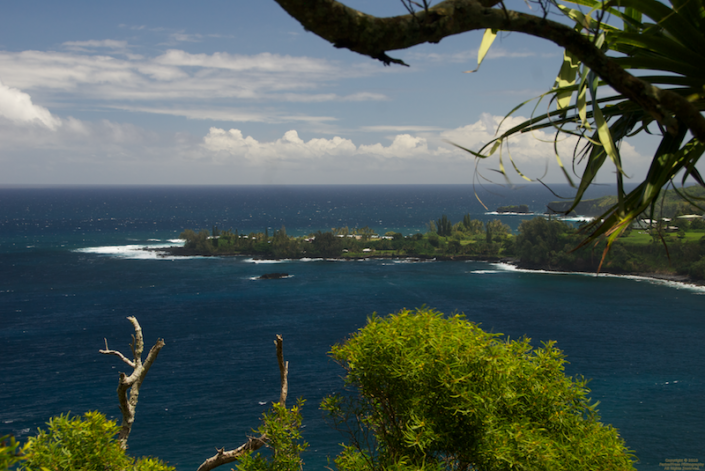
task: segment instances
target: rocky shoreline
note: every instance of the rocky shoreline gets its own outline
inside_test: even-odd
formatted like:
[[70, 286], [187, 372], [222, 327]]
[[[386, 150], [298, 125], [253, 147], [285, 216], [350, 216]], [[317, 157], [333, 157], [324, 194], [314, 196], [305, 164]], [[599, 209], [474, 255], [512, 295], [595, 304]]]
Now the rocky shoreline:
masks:
[[[572, 270], [555, 269], [548, 266], [539, 266], [522, 264], [519, 259], [503, 257], [456, 255], [443, 255], [427, 256], [423, 255], [369, 254], [358, 257], [328, 257], [321, 260], [336, 261], [354, 261], [378, 259], [405, 260], [415, 262], [444, 261], [478, 261], [492, 263], [504, 263], [522, 270], [538, 272], [542, 271], [554, 273], [573, 273], [603, 275], [619, 277], [635, 277], [701, 287], [705, 286], [705, 282], [698, 280], [694, 280], [686, 275], [680, 275], [673, 273], [627, 273], [610, 271], [608, 267], [599, 273], [589, 270], [576, 269]], [[258, 260], [282, 260], [274, 258], [265, 258], [255, 254], [232, 253], [228, 254], [220, 253], [216, 254], [199, 251], [176, 246], [177, 247], [146, 248], [144, 249], [159, 253], [163, 256], [190, 256], [213, 257], [252, 257]], [[305, 259], [308, 257], [299, 257], [297, 258], [287, 258], [287, 260]]]
[[519, 269], [529, 271], [540, 271], [553, 273], [578, 274], [592, 274], [598, 276], [626, 277], [635, 278], [649, 279], [700, 287], [705, 286], [705, 281], [701, 280], [696, 280], [686, 275], [681, 275], [674, 273], [651, 273], [643, 272], [631, 273], [619, 271], [612, 271], [608, 268], [602, 270], [598, 273], [591, 270], [576, 269], [570, 270], [557, 269], [548, 267], [534, 266], [527, 266], [522, 264], [515, 260], [514, 263], [510, 263]]
[[[396, 259], [426, 261], [481, 261], [499, 263], [517, 263], [515, 259], [503, 257], [491, 256], [461, 255], [408, 255], [386, 254], [374, 254], [372, 253], [361, 256], [326, 257], [321, 259], [325, 260], [346, 261], [356, 261], [370, 259]], [[155, 252], [163, 256], [178, 256], [191, 257], [195, 256], [204, 257], [234, 257], [238, 256], [247, 257], [251, 257], [257, 260], [267, 260], [271, 261], [284, 260], [279, 258], [271, 258], [263, 257], [259, 254], [237, 253], [215, 253], [205, 252], [193, 249], [188, 249], [178, 246], [173, 247], [163, 247], [155, 248], [145, 247], [144, 250]], [[312, 257], [303, 256], [298, 257], [289, 257], [285, 260], [307, 259]]]

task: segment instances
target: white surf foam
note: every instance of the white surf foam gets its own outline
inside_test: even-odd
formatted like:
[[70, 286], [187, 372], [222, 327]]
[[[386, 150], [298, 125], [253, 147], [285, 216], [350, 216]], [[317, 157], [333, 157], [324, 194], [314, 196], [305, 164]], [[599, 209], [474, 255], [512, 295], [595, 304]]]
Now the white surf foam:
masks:
[[[251, 277], [247, 277], [247, 279], [255, 281], [259, 281], [262, 280], [261, 276], [249, 276]], [[280, 277], [279, 279], [283, 279], [292, 278], [295, 276], [290, 274], [289, 275]]]
[[673, 288], [680, 289], [684, 289], [695, 292], [695, 294], [705, 294], [705, 286], [689, 283], [656, 278], [647, 276], [633, 275], [624, 275], [605, 273], [573, 272], [566, 272], [543, 270], [522, 269], [507, 263], [492, 263], [492, 265], [503, 271], [513, 271], [533, 274], [538, 273], [553, 275], [572, 275], [611, 278], [619, 278], [628, 279], [640, 282], [646, 282], [663, 285]]
[[[158, 250], [160, 248], [172, 247], [183, 244], [183, 239], [174, 243], [169, 243], [142, 245], [132, 244], [120, 246], [110, 246], [90, 247], [75, 249], [74, 252], [99, 255], [115, 257], [116, 258], [146, 260], [171, 260], [197, 258], [202, 257], [196, 257], [168, 256]], [[148, 250], [150, 249], [158, 249], [156, 250]]]
[[505, 215], [518, 216], [543, 216], [544, 214], [545, 213], [529, 212], [506, 212], [488, 211], [490, 212], [485, 212], [485, 215], [497, 215], [501, 216]]
[[247, 263], [262, 264], [275, 264], [282, 263], [289, 260], [284, 259], [274, 260], [263, 260], [251, 258], [247, 258], [249, 259], [242, 260]]

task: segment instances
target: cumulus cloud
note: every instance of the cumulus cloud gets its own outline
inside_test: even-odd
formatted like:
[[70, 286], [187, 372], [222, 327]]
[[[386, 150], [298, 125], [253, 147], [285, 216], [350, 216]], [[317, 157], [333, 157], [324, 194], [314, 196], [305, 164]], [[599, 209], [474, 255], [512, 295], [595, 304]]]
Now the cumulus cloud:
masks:
[[385, 147], [380, 143], [369, 145], [361, 145], [359, 149], [360, 153], [372, 155], [384, 158], [407, 158], [425, 156], [429, 156], [433, 153], [429, 150], [426, 138], [412, 136], [409, 134], [402, 134], [394, 137], [391, 145]]
[[[439, 132], [420, 127], [418, 132], [400, 133], [388, 137], [388, 141], [365, 144], [357, 144], [349, 139], [342, 138], [302, 140], [296, 130], [288, 131], [282, 138], [268, 142], [261, 142], [237, 129], [226, 130], [213, 127], [203, 141], [202, 148], [207, 152], [217, 156], [219, 162], [243, 159], [252, 165], [285, 161], [288, 165], [298, 165], [302, 168], [310, 168], [312, 160], [324, 161], [344, 172], [351, 161], [361, 165], [372, 165], [376, 169], [398, 168], [404, 162], [406, 173], [420, 175], [430, 165], [453, 172], [452, 168], [476, 162], [473, 155], [452, 144], [478, 151], [500, 133], [524, 121], [526, 117], [516, 116], [502, 121], [503, 117], [484, 114], [478, 121], [458, 128]], [[515, 136], [490, 158], [479, 161], [479, 170], [486, 176], [489, 169], [498, 170], [503, 168], [511, 179], [520, 176], [514, 170], [514, 164], [520, 173], [532, 179], [540, 178], [546, 181], [564, 181], [563, 173], [557, 164], [552, 133], [540, 131]], [[557, 147], [566, 170], [571, 171], [575, 137], [567, 137], [560, 140]], [[625, 165], [643, 163], [644, 159], [629, 142], [622, 142], [622, 152]], [[386, 130], [392, 131], [408, 129], [413, 126], [390, 126]], [[602, 179], [611, 177], [612, 168], [607, 164]]]
[[356, 152], [356, 146], [349, 140], [337, 136], [331, 139], [319, 138], [312, 139], [307, 142], [303, 141], [295, 130], [287, 131], [282, 138], [272, 142], [260, 142], [250, 136], [244, 137], [241, 131], [237, 129], [231, 129], [227, 131], [217, 128], [211, 128], [203, 143], [204, 148], [220, 156], [232, 156], [246, 159], [252, 162], [258, 162], [276, 160], [304, 160], [319, 159], [327, 156], [331, 157], [350, 156]]
[[18, 89], [9, 87], [0, 82], [0, 116], [1, 116], [13, 122], [22, 124], [29, 123], [35, 123], [40, 124], [52, 130], [61, 125], [61, 120], [53, 116], [46, 108], [33, 104], [31, 97], [27, 94]]
[[468, 158], [465, 154], [454, 152], [443, 146], [429, 147], [427, 139], [423, 137], [401, 134], [391, 137], [391, 144], [385, 145], [381, 143], [355, 145], [352, 140], [337, 136], [330, 139], [316, 138], [305, 141], [300, 138], [296, 130], [287, 131], [283, 137], [271, 142], [261, 142], [249, 136], [245, 137], [240, 129], [224, 130], [213, 126], [203, 140], [203, 148], [222, 158], [244, 158], [251, 162], [266, 161], [284, 161], [305, 163], [313, 159], [348, 157], [362, 157], [371, 158], [381, 161], [389, 161], [399, 159], [413, 159], [420, 160], [452, 154], [461, 159]]
[[[314, 158], [364, 156], [384, 161], [397, 159], [416, 160], [432, 159], [436, 161], [466, 161], [475, 159], [472, 155], [452, 145], [452, 143], [478, 151], [484, 144], [492, 140], [502, 117], [485, 114], [477, 122], [458, 128], [441, 132], [431, 132], [434, 128], [407, 126], [387, 126], [377, 130], [399, 131], [408, 130], [413, 132], [396, 134], [388, 137], [389, 142], [356, 145], [352, 140], [342, 138], [301, 140], [296, 130], [289, 130], [282, 138], [269, 142], [261, 142], [250, 136], [245, 137], [240, 129], [225, 130], [213, 126], [203, 141], [204, 149], [219, 154], [245, 158], [250, 161], [267, 160], [298, 160], [307, 161]], [[513, 160], [519, 164], [526, 164], [532, 168], [542, 168], [554, 157], [552, 135], [540, 131], [532, 134], [525, 134], [511, 140], [509, 146]], [[506, 119], [500, 132], [523, 121], [522, 116]], [[573, 139], [568, 139], [559, 144], [560, 152], [572, 153]], [[422, 136], [414, 132], [414, 127], [417, 132], [425, 131]]]
[[[228, 130], [212, 126], [205, 135], [156, 132], [131, 124], [104, 120], [88, 122], [69, 117], [58, 120], [46, 109], [33, 104], [29, 94], [0, 84], [0, 140], [3, 144], [0, 162], [11, 171], [0, 177], [0, 183], [17, 182], [62, 182], [127, 183], [139, 181], [146, 183], [250, 183], [259, 181], [285, 183], [374, 183], [471, 182], [475, 159], [472, 155], [448, 143], [452, 142], [476, 150], [495, 137], [495, 132], [502, 118], [487, 114], [476, 122], [451, 130], [439, 131], [420, 126], [392, 126], [377, 131], [397, 132], [373, 142], [360, 143], [342, 136], [304, 138], [293, 128], [274, 140], [261, 140], [234, 128]], [[510, 143], [511, 155], [522, 172], [533, 178], [542, 177], [547, 163], [554, 160], [552, 135], [540, 131], [531, 135], [519, 135]], [[621, 147], [626, 169], [645, 159], [626, 141]], [[485, 169], [499, 167], [499, 161], [497, 155], [481, 162]], [[561, 143], [559, 147], [564, 156], [573, 155], [571, 140]], [[556, 165], [552, 164], [553, 172], [546, 181], [561, 181], [562, 176]], [[524, 117], [514, 117], [506, 121], [500, 130], [516, 125]], [[506, 152], [503, 157], [507, 170], [512, 173]]]
[[[483, 163], [482, 167], [487, 167], [499, 170], [503, 168], [511, 174], [516, 174], [512, 170], [514, 163], [520, 172], [530, 178], [544, 178], [547, 170], [553, 162], [556, 162], [553, 144], [553, 134], [542, 131], [535, 131], [531, 133], [516, 134], [504, 143], [503, 147], [495, 152], [494, 156]], [[472, 150], [477, 151], [507, 130], [525, 121], [526, 117], [518, 116], [509, 117], [502, 122], [503, 117], [483, 114], [477, 122], [441, 133], [439, 137], [446, 141]], [[559, 140], [558, 149], [564, 165], [570, 165], [572, 155], [575, 142], [575, 138], [570, 137]], [[559, 168], [556, 164], [551, 175], [559, 175]], [[484, 154], [488, 153], [489, 149], [485, 149]]]
[[[510, 175], [516, 175], [513, 169], [512, 160], [520, 172], [533, 179], [540, 178], [549, 181], [565, 181], [558, 162], [554, 146], [554, 133], [540, 130], [529, 133], [516, 134], [509, 139], [502, 148], [501, 160], [499, 150], [491, 157], [481, 162], [480, 168], [490, 168], [498, 170], [501, 164]], [[483, 114], [480, 120], [468, 125], [440, 133], [438, 137], [443, 140], [476, 151], [509, 129], [525, 121], [528, 118], [521, 116], [512, 116], [502, 121], [504, 117]], [[649, 161], [648, 157], [641, 155], [630, 141], [621, 141], [620, 152], [628, 177], [637, 179], [645, 176], [644, 163]], [[581, 172], [586, 162], [573, 162], [573, 155], [578, 137], [561, 135], [557, 145], [558, 156], [568, 172], [574, 177], [573, 169], [574, 163], [577, 173]], [[608, 161], [601, 171], [599, 181], [613, 181], [614, 167]], [[485, 154], [490, 150], [485, 148]]]

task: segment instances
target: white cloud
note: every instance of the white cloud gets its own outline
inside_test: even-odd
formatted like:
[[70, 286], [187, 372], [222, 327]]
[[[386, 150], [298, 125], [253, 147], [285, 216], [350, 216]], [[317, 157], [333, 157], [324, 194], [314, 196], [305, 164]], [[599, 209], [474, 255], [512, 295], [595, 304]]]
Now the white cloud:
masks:
[[[553, 135], [542, 131], [533, 132], [514, 135], [504, 144], [501, 150], [497, 150], [493, 156], [481, 162], [480, 168], [504, 169], [509, 175], [517, 175], [513, 170], [512, 161], [521, 173], [532, 179], [539, 178], [545, 178], [546, 169], [553, 167], [550, 175], [554, 177], [561, 175], [558, 165], [552, 165], [556, 162], [553, 144]], [[440, 133], [440, 137], [448, 142], [459, 145], [471, 150], [478, 151], [485, 145], [507, 130], [525, 121], [526, 117], [518, 116], [509, 117], [502, 122], [503, 117], [483, 114], [480, 120], [469, 125]], [[570, 165], [575, 139], [571, 137], [559, 141], [558, 148], [564, 165]], [[487, 154], [490, 149], [486, 149], [483, 153]]]
[[61, 120], [53, 116], [46, 108], [33, 104], [30, 95], [18, 89], [5, 86], [1, 81], [0, 84], [0, 116], [8, 119], [16, 123], [38, 123], [52, 130], [61, 125]]
[[[215, 154], [221, 159], [230, 157], [244, 158], [251, 162], [262, 161], [284, 161], [305, 163], [313, 159], [361, 156], [378, 160], [414, 159], [421, 160], [450, 154], [454, 152], [445, 147], [430, 149], [426, 138], [404, 134], [394, 136], [390, 145], [379, 143], [369, 145], [363, 144], [356, 146], [351, 140], [337, 136], [330, 139], [316, 138], [306, 141], [300, 138], [297, 131], [291, 130], [285, 133], [283, 137], [272, 142], [260, 142], [250, 136], [244, 137], [242, 131], [238, 129], [226, 130], [212, 127], [203, 142], [204, 149]], [[467, 159], [466, 155], [455, 151], [456, 158]]]
[[[252, 55], [236, 55], [224, 53], [198, 54], [173, 49], [153, 58], [123, 54], [120, 58], [104, 54], [30, 51], [16, 52], [0, 51], [0, 69], [4, 84], [24, 90], [41, 92], [45, 94], [60, 94], [62, 100], [72, 99], [78, 101], [92, 100], [100, 104], [123, 100], [142, 101], [168, 100], [172, 103], [182, 100], [196, 100], [213, 103], [223, 99], [245, 100], [255, 102], [312, 102], [376, 101], [389, 99], [383, 94], [363, 91], [346, 94], [326, 93], [322, 90], [338, 81], [370, 72], [364, 67], [352, 72], [326, 60], [267, 53]], [[92, 47], [119, 48], [124, 42], [106, 40], [68, 42], [64, 45], [80, 48]]]
[[169, 50], [164, 54], [154, 59], [156, 63], [175, 66], [183, 66], [222, 69], [237, 71], [256, 71], [298, 73], [334, 73], [336, 68], [324, 60], [305, 57], [294, 57], [287, 55], [264, 53], [250, 56], [244, 55], [233, 55], [226, 53], [200, 54], [192, 54], [179, 50]]
[[369, 154], [377, 157], [388, 158], [404, 158], [424, 156], [429, 156], [434, 153], [429, 150], [426, 138], [412, 136], [409, 134], [402, 134], [394, 137], [392, 144], [386, 147], [379, 143], [371, 145], [360, 145], [359, 152], [363, 154]]
[[[513, 135], [502, 148], [501, 163], [509, 176], [516, 175], [513, 169], [512, 160], [520, 172], [533, 179], [540, 178], [549, 181], [565, 181], [554, 151], [554, 133], [550, 131], [539, 130], [528, 133], [522, 133]], [[478, 151], [486, 144], [509, 129], [527, 120], [524, 116], [512, 116], [502, 122], [503, 117], [483, 114], [480, 120], [469, 125], [440, 133], [439, 137], [448, 142], [460, 145], [471, 150]], [[621, 149], [623, 165], [628, 177], [636, 179], [645, 177], [644, 164], [650, 160], [640, 154], [630, 142], [622, 140]], [[564, 167], [575, 181], [580, 180], [573, 172], [573, 155], [577, 139], [573, 136], [561, 135], [557, 145], [558, 154]], [[498, 149], [493, 156], [481, 161], [480, 168], [500, 169], [500, 154]], [[599, 182], [613, 181], [614, 167], [607, 161], [600, 172]], [[585, 166], [585, 162], [575, 162], [575, 168], [580, 173]], [[484, 154], [488, 153], [489, 149], [485, 149]]]
[[[359, 143], [339, 135], [329, 138], [303, 138], [293, 128], [274, 141], [259, 140], [236, 129], [226, 130], [213, 126], [203, 138], [184, 133], [158, 133], [130, 124], [103, 120], [93, 123], [67, 117], [58, 122], [41, 106], [53, 127], [30, 115], [21, 118], [4, 116], [0, 121], [0, 141], [3, 145], [0, 161], [8, 172], [0, 176], [0, 183], [19, 182], [29, 183], [36, 182], [74, 183], [89, 181], [96, 183], [249, 183], [261, 181], [284, 183], [376, 183], [471, 182], [475, 159], [472, 155], [448, 144], [445, 139], [476, 150], [494, 137], [500, 117], [485, 115], [475, 123], [442, 132], [425, 131], [422, 135], [412, 132], [395, 134], [383, 142]], [[521, 171], [534, 178], [543, 176], [545, 165], [554, 160], [552, 147], [550, 135], [539, 132], [532, 135], [520, 135], [509, 144], [514, 160]], [[631, 172], [631, 165], [646, 161], [629, 143], [622, 143], [622, 152], [627, 172]], [[498, 155], [481, 161], [484, 176], [492, 176], [486, 169], [498, 167]], [[552, 162], [548, 181], [562, 181], [562, 174]], [[9, 89], [14, 96], [23, 96], [24, 106], [31, 102], [27, 94], [4, 86], [0, 98]], [[571, 143], [560, 143], [564, 157], [572, 155]], [[504, 129], [525, 118], [516, 117], [503, 124]], [[505, 168], [512, 174], [511, 167], [504, 153]], [[613, 178], [611, 168], [607, 168], [605, 180]], [[571, 165], [569, 156], [563, 162]]]
[[283, 137], [273, 142], [260, 142], [250, 136], [244, 137], [241, 131], [237, 129], [231, 129], [227, 131], [217, 128], [211, 128], [203, 143], [204, 148], [217, 155], [227, 157], [232, 156], [246, 159], [252, 162], [257, 162], [277, 160], [302, 160], [319, 159], [325, 157], [351, 156], [355, 153], [356, 147], [350, 140], [337, 137], [331, 139], [317, 138], [304, 142], [298, 135], [297, 131], [293, 130], [287, 131]]
[[[261, 142], [250, 136], [245, 137], [240, 129], [227, 130], [212, 127], [203, 142], [203, 148], [222, 157], [245, 158], [252, 162], [260, 160], [276, 161], [281, 160], [306, 162], [313, 158], [362, 156], [380, 161], [403, 160], [446, 162], [474, 161], [474, 156], [450, 144], [454, 143], [476, 151], [495, 137], [495, 131], [503, 117], [484, 115], [481, 120], [460, 128], [441, 132], [421, 126], [389, 126], [379, 130], [397, 131], [402, 130], [425, 132], [421, 135], [408, 133], [397, 134], [389, 137], [390, 143], [355, 144], [353, 141], [336, 136], [331, 139], [314, 139], [303, 141], [296, 130], [290, 130], [280, 139], [270, 142]], [[512, 159], [534, 177], [541, 176], [546, 164], [554, 158], [552, 135], [541, 131], [530, 134], [522, 134], [510, 140], [509, 147]], [[572, 155], [573, 138], [558, 143], [561, 155]], [[500, 132], [523, 121], [523, 116], [506, 119]], [[491, 165], [498, 166], [498, 156], [488, 159]], [[503, 157], [505, 165], [509, 165], [506, 148]]]

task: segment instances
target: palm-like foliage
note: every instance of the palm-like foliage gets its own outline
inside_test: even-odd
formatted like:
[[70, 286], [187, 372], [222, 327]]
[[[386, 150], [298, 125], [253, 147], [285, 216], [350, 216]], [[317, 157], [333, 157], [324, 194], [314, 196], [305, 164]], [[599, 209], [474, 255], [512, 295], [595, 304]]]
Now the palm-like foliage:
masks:
[[[577, 188], [572, 210], [608, 159], [616, 169], [619, 202], [585, 228], [589, 233], [583, 244], [606, 237], [608, 250], [613, 241], [643, 212], [650, 210], [652, 220], [659, 194], [678, 175], [682, 175], [681, 188], [688, 176], [705, 185], [695, 165], [705, 149], [705, 143], [688, 136], [687, 129], [673, 117], [666, 116], [674, 125], [669, 132], [642, 108], [611, 89], [574, 56], [566, 52], [555, 86], [538, 99], [550, 98], [549, 113], [534, 117], [508, 130], [473, 154], [484, 159], [502, 148], [513, 134], [553, 127], [556, 131], [554, 145], [558, 162], [569, 182]], [[637, 72], [646, 71], [638, 78], [656, 87], [650, 91], [669, 90], [687, 98], [701, 114], [705, 109], [705, 0], [669, 0], [669, 4], [656, 0], [563, 0], [543, 0], [544, 8], [550, 3], [575, 23], [575, 27], [611, 56], [622, 67]], [[623, 139], [641, 132], [661, 134], [661, 140], [645, 180], [632, 191], [626, 192], [623, 186], [625, 170], [622, 166], [619, 144]], [[565, 168], [558, 153], [558, 143], [566, 134], [577, 136], [578, 141], [573, 154], [573, 173]], [[480, 49], [481, 59], [495, 35], [488, 31]], [[576, 186], [571, 178], [578, 164], [585, 165]], [[524, 102], [510, 112], [509, 116], [529, 102]], [[500, 153], [500, 172], [504, 172]], [[569, 8], [566, 3], [574, 4], [577, 8]]]

